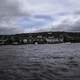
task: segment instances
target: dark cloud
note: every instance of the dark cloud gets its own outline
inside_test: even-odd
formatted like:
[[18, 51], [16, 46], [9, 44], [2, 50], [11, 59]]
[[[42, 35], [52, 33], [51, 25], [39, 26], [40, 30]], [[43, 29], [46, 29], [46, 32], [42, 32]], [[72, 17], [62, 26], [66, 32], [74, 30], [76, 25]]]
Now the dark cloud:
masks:
[[[61, 22], [60, 20], [60, 24], [57, 24], [55, 29], [59, 31], [59, 30], [61, 31], [65, 31], [69, 32], [67, 31], [76, 32], [76, 31], [80, 32], [80, 15], [75, 14], [75, 15], [64, 16], [67, 18], [64, 18]], [[54, 28], [53, 27], [53, 29], [54, 29]]]
[[73, 27], [69, 30], [75, 32], [80, 32], [80, 19], [79, 19], [71, 26]]
[[67, 15], [59, 18], [59, 20], [53, 21], [53, 25], [48, 26], [44, 28], [44, 27], [40, 29], [38, 29], [39, 33], [41, 31], [61, 31], [74, 32], [80, 32], [80, 15], [76, 15], [78, 14], [74, 15], [68, 15], [67, 17]]
[[0, 31], [0, 35], [10, 34], [8, 35], [12, 34], [21, 33], [23, 31], [21, 29], [15, 28], [3, 28], [5, 27], [2, 28], [1, 26]]

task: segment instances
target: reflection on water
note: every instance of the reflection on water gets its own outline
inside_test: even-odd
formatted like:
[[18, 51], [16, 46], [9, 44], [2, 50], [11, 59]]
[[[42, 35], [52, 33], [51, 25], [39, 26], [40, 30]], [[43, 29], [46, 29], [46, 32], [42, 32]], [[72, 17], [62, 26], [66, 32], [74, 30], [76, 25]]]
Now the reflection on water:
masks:
[[4, 46], [0, 46], [0, 80], [80, 80], [80, 44], [76, 44], [78, 43], [74, 44], [52, 44], [36, 45], [15, 45], [13, 46], [9, 45]]

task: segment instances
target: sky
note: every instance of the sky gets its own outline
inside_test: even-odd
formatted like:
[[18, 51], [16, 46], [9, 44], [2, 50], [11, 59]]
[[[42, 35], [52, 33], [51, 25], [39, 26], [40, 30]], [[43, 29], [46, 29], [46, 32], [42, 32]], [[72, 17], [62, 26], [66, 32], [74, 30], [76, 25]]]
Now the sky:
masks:
[[80, 0], [0, 0], [0, 34], [12, 34], [23, 33], [36, 32], [53, 31], [65, 31], [69, 32], [67, 31], [74, 32], [80, 32]]

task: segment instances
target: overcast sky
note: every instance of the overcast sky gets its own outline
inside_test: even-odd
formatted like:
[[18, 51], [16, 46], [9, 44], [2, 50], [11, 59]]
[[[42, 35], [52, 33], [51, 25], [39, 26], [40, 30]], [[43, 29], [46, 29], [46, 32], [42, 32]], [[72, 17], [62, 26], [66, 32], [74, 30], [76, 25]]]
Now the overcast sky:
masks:
[[0, 34], [10, 34], [28, 32], [33, 32], [50, 31], [80, 31], [80, 0], [0, 0]]

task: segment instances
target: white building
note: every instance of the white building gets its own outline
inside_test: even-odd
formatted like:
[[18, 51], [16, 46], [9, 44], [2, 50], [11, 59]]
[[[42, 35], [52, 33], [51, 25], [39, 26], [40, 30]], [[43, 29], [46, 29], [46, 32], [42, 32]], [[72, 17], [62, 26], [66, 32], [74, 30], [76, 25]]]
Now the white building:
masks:
[[27, 39], [23, 39], [23, 43], [27, 43]]

